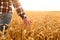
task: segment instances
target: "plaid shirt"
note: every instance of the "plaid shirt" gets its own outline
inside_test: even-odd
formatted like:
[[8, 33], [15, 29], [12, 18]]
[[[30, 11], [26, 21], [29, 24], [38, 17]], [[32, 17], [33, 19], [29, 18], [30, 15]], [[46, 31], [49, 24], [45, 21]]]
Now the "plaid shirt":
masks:
[[12, 4], [17, 12], [17, 14], [23, 18], [26, 17], [25, 13], [22, 7], [21, 6], [20, 2], [18, 1], [20, 0], [0, 0], [0, 14], [2, 14], [12, 12]]

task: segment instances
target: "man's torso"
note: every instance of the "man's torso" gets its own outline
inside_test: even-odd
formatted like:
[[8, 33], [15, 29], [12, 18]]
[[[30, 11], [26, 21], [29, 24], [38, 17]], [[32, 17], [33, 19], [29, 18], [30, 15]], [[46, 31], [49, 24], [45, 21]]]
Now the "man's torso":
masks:
[[0, 0], [0, 14], [2, 14], [12, 12], [12, 0]]

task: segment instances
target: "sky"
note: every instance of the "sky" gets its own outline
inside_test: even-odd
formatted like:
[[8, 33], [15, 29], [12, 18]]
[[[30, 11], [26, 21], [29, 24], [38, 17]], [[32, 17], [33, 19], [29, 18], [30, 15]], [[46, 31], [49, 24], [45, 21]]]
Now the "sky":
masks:
[[24, 10], [28, 10], [35, 11], [60, 11], [60, 0], [20, 0], [22, 6]]

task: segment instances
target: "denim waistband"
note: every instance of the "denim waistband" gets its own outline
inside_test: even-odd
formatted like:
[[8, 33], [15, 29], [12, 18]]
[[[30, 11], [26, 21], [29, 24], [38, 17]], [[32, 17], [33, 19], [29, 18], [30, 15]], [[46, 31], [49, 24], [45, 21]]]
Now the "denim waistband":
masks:
[[12, 12], [8, 12], [10, 13], [6, 13], [0, 14], [0, 20], [1, 20], [5, 17], [3, 16], [8, 16], [8, 14], [12, 14]]

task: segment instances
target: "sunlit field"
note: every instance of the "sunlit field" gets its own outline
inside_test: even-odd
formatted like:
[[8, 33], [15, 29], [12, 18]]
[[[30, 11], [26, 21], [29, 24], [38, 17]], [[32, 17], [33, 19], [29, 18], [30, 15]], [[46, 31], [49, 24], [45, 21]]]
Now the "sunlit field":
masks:
[[[27, 29], [26, 26], [24, 25], [23, 20], [21, 19], [21, 17], [18, 16], [16, 13], [16, 11], [13, 11], [12, 20], [11, 20], [11, 23], [9, 24], [9, 29], [8, 29], [8, 32], [6, 36], [7, 36], [6, 40], [60, 40], [60, 12], [59, 12], [58, 11], [56, 12], [56, 11], [53, 11], [53, 12], [42, 11], [41, 13], [40, 11], [25, 11], [26, 12], [26, 14], [31, 19], [31, 21], [32, 22], [30, 26], [28, 26]], [[3, 40], [3, 37], [0, 37], [0, 40]], [[1, 34], [2, 34], [2, 33]], [[3, 35], [2, 35], [3, 36]]]

